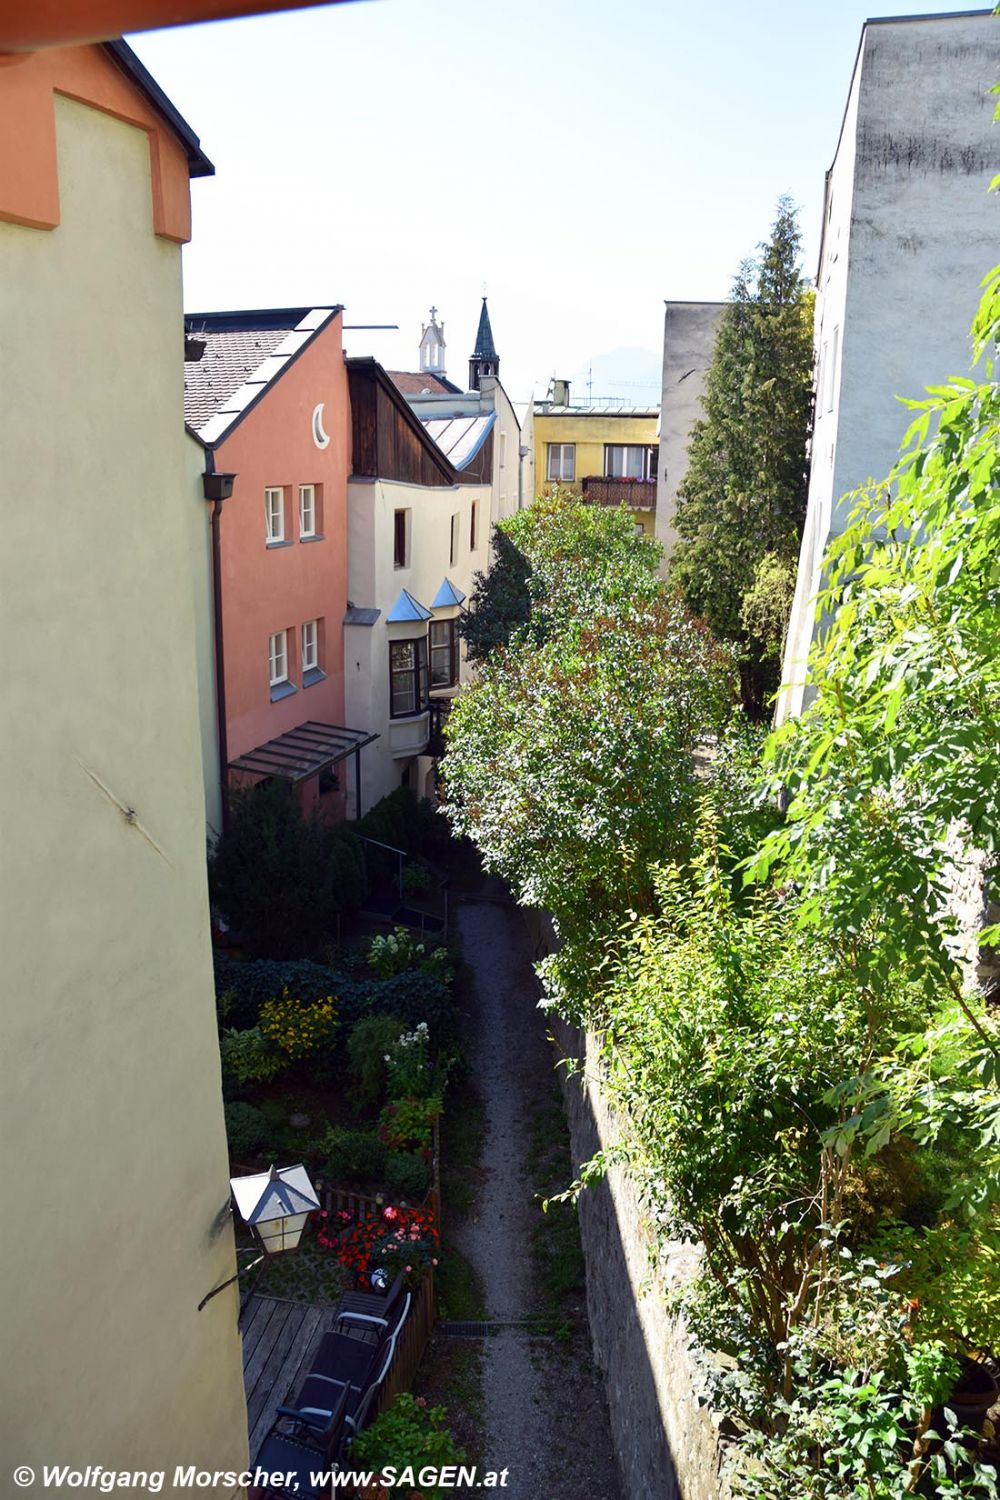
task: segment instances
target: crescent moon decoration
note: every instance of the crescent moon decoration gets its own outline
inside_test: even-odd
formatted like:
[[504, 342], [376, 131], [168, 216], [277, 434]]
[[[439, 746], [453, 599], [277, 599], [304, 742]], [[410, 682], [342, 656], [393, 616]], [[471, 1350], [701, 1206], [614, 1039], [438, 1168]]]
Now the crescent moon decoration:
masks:
[[324, 403], [318, 403], [312, 414], [312, 434], [315, 445], [321, 450], [327, 448], [330, 442], [330, 437], [325, 431], [323, 425], [323, 419]]

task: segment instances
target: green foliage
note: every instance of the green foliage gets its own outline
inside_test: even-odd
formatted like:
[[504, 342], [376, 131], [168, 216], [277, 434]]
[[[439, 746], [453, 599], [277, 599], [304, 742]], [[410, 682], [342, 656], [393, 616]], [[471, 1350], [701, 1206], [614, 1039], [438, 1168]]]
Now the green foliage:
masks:
[[478, 663], [485, 661], [495, 648], [508, 645], [513, 634], [527, 624], [531, 610], [531, 594], [529, 586], [532, 565], [502, 524], [493, 528], [492, 539], [493, 561], [488, 573], [476, 572], [467, 612], [458, 619], [458, 633], [465, 642], [468, 660]]
[[415, 1152], [389, 1151], [385, 1158], [384, 1179], [386, 1188], [395, 1200], [420, 1201], [429, 1187], [429, 1165], [422, 1154]]
[[679, 586], [689, 607], [721, 638], [738, 644], [741, 654], [745, 708], [755, 716], [762, 716], [768, 693], [778, 685], [776, 667], [787, 616], [783, 606], [794, 577], [806, 511], [808, 478], [807, 449], [811, 426], [813, 359], [812, 330], [813, 295], [800, 270], [800, 232], [792, 201], [781, 198], [769, 243], [760, 246], [760, 257], [741, 266], [720, 321], [703, 399], [705, 416], [692, 429], [688, 470], [678, 492], [676, 524], [680, 539], [670, 558], [670, 578]]
[[354, 1184], [367, 1185], [380, 1183], [383, 1179], [387, 1153], [385, 1145], [374, 1131], [352, 1131], [339, 1127], [330, 1127], [323, 1141], [322, 1148], [325, 1157], [324, 1174], [327, 1181], [337, 1184]]
[[293, 787], [279, 779], [231, 793], [228, 824], [216, 845], [209, 865], [212, 897], [250, 950], [278, 957], [302, 955], [312, 951], [332, 928], [337, 913], [356, 910], [365, 895], [364, 862], [357, 839], [348, 830], [328, 826], [317, 813], [304, 820]]
[[[262, 1005], [285, 987], [303, 1001], [320, 1001], [332, 994], [337, 997], [340, 1023], [349, 1027], [366, 1015], [391, 1015], [410, 1028], [425, 1020], [439, 1042], [453, 1030], [458, 1010], [450, 989], [451, 967], [444, 959], [434, 959], [433, 972], [411, 969], [384, 980], [375, 978], [355, 979], [326, 966], [303, 961], [288, 963], [264, 960], [239, 961], [215, 955], [216, 993], [227, 1001], [227, 1019], [251, 1026], [257, 1021]], [[447, 953], [443, 947], [432, 951]]]
[[429, 1150], [432, 1142], [432, 1127], [441, 1115], [441, 1100], [439, 1096], [434, 1095], [427, 1097], [408, 1096], [392, 1100], [385, 1106], [380, 1115], [379, 1136], [389, 1147], [399, 1150]]
[[288, 1066], [289, 1059], [273, 1046], [257, 1027], [243, 1030], [229, 1029], [221, 1032], [220, 1047], [223, 1078], [227, 1082], [243, 1085], [253, 1082], [263, 1082], [274, 1078]]
[[426, 1098], [430, 1094], [434, 1077], [429, 1058], [429, 1033], [426, 1023], [421, 1023], [411, 1031], [403, 1031], [391, 1042], [385, 1057], [388, 1086], [391, 1097], [398, 1099], [406, 1097]]
[[433, 878], [430, 872], [424, 866], [415, 864], [406, 864], [403, 869], [402, 884], [404, 894], [412, 896], [427, 892], [433, 884]]
[[355, 826], [357, 833], [410, 853], [418, 852], [424, 840], [433, 834], [436, 815], [431, 804], [416, 797], [412, 790], [401, 786], [385, 796], [369, 810]]
[[449, 716], [444, 770], [448, 815], [455, 830], [475, 840], [487, 866], [511, 881], [519, 900], [552, 911], [566, 940], [601, 913], [611, 919], [631, 906], [643, 908], [650, 898], [649, 861], [683, 849], [692, 829], [697, 787], [690, 751], [727, 716], [731, 682], [729, 658], [675, 601], [655, 577], [657, 547], [636, 536], [628, 515], [555, 498], [513, 518], [535, 565], [532, 578], [545, 591], [535, 599], [530, 624], [509, 648], [493, 651], [475, 683], [457, 699]]
[[225, 1124], [230, 1155], [236, 1161], [242, 1161], [254, 1157], [270, 1136], [268, 1124], [260, 1110], [246, 1102], [232, 1101], [225, 1104]]
[[[889, 967], [901, 960], [931, 994], [944, 985], [957, 993], [962, 980], [948, 948], [957, 827], [979, 848], [995, 852], [1000, 821], [1000, 624], [997, 559], [1000, 554], [1000, 387], [955, 378], [912, 406], [918, 413], [887, 486], [861, 492], [848, 530], [827, 550], [827, 587], [818, 604], [826, 621], [810, 659], [809, 675], [817, 696], [801, 717], [782, 726], [766, 747], [775, 785], [788, 789], [788, 821], [767, 840], [752, 872], [802, 884], [804, 922], [833, 927], [853, 946], [863, 983], [882, 985]], [[1000, 268], [990, 277], [976, 329], [980, 353], [995, 346], [1000, 329]]]
[[418, 1480], [421, 1469], [435, 1469], [465, 1463], [465, 1454], [457, 1445], [445, 1426], [446, 1414], [444, 1408], [427, 1406], [424, 1400], [404, 1392], [396, 1396], [392, 1403], [355, 1441], [351, 1449], [350, 1461], [354, 1468], [371, 1470], [380, 1473], [391, 1467], [399, 1473], [408, 1468], [415, 1470], [412, 1488], [418, 1488], [426, 1500], [444, 1500], [445, 1490], [436, 1486], [426, 1486]]
[[413, 969], [417, 969], [444, 977], [448, 974], [448, 958], [446, 949], [440, 947], [429, 951], [424, 942], [418, 941], [410, 930], [403, 926], [397, 926], [391, 934], [373, 936], [370, 942], [367, 955], [368, 966], [381, 978], [389, 978]]
[[405, 1029], [400, 1019], [392, 1015], [369, 1015], [356, 1022], [349, 1035], [347, 1045], [351, 1073], [354, 1080], [352, 1095], [359, 1104], [374, 1104], [381, 1095], [386, 1078], [386, 1059], [390, 1047]]

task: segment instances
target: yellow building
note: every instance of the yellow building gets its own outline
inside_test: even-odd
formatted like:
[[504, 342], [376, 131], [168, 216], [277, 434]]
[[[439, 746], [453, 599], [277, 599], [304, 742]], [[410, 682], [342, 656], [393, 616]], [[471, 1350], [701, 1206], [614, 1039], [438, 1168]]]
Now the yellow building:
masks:
[[659, 410], [655, 407], [638, 408], [612, 404], [571, 404], [568, 381], [555, 380], [549, 398], [532, 406], [535, 485], [539, 494], [551, 493], [556, 487], [576, 493], [591, 503], [614, 506], [626, 503], [634, 512], [637, 529], [650, 536], [655, 534]]

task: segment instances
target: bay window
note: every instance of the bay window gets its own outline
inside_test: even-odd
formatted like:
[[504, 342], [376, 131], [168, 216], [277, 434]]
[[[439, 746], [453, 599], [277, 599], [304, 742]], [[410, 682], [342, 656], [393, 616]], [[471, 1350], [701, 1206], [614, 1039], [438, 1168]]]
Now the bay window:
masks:
[[454, 620], [431, 621], [429, 627], [430, 651], [430, 684], [432, 688], [449, 687], [455, 685], [458, 680], [458, 662], [457, 639]]
[[420, 638], [390, 642], [390, 717], [395, 718], [421, 713], [428, 705], [428, 657], [426, 636]]

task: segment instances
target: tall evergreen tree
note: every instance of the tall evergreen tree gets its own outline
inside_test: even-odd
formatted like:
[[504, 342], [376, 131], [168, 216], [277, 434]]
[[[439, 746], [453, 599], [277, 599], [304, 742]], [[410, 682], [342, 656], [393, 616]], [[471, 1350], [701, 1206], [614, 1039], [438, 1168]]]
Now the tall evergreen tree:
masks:
[[670, 574], [691, 609], [703, 617], [719, 638], [735, 642], [740, 650], [743, 703], [753, 717], [762, 717], [779, 680], [783, 607], [796, 568], [807, 503], [809, 438], [812, 418], [812, 291], [800, 272], [800, 231], [792, 200], [782, 196], [769, 242], [759, 247], [759, 256], [742, 264], [720, 322], [703, 400], [705, 416], [693, 428], [687, 473], [677, 496], [676, 528], [680, 538], [671, 557]]

